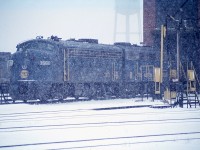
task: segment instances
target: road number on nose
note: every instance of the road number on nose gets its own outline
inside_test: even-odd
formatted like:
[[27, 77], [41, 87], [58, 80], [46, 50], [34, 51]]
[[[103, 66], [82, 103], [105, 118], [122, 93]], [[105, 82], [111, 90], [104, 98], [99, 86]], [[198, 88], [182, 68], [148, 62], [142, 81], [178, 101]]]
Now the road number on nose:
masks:
[[40, 61], [40, 65], [46, 66], [51, 64], [51, 62], [49, 61]]

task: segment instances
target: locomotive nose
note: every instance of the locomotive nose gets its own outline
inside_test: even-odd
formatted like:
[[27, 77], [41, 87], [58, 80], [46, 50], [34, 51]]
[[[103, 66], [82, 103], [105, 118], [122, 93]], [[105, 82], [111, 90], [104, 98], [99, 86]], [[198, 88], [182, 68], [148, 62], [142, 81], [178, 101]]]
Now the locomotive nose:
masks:
[[12, 70], [16, 73], [11, 77], [15, 79], [13, 80], [28, 80], [31, 74], [30, 69], [31, 71], [30, 65], [31, 67], [31, 63], [33, 63], [32, 59], [31, 59], [33, 56], [30, 50], [18, 50], [17, 53], [14, 54], [12, 58], [13, 61]]
[[12, 85], [11, 88], [11, 94], [13, 98], [13, 99], [17, 99], [24, 100], [31, 98], [34, 98], [34, 92], [30, 92], [35, 90], [34, 84], [35, 81], [32, 76], [33, 76], [32, 68], [31, 66], [33, 62], [31, 58], [32, 55], [30, 50], [18, 50], [17, 53], [14, 54], [12, 60], [13, 60], [12, 73], [13, 71], [11, 78]]

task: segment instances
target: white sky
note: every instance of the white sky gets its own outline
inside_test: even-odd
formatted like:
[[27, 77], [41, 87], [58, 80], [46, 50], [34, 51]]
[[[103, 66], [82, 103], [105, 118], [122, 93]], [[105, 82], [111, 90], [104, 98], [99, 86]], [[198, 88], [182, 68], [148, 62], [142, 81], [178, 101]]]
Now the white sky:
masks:
[[[114, 26], [115, 4], [115, 0], [0, 0], [0, 51], [15, 52], [17, 44], [26, 40], [34, 38], [37, 36], [41, 35], [46, 38], [52, 35], [56, 35], [63, 39], [76, 38], [74, 39], [85, 38], [94, 38], [99, 40], [99, 43], [112, 44], [114, 35]], [[130, 20], [130, 28], [131, 32], [138, 32], [137, 15], [131, 15]], [[125, 19], [123, 15], [118, 15], [117, 31], [125, 32]], [[137, 43], [141, 42], [136, 34], [135, 36], [131, 36], [131, 43]], [[117, 41], [125, 41], [125, 36], [117, 35]]]

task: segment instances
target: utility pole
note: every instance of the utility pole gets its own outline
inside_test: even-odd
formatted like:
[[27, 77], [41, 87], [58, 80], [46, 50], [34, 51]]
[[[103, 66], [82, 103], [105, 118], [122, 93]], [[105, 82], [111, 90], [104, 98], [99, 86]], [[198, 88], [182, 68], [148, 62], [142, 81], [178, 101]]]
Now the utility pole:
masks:
[[178, 83], [180, 79], [179, 75], [180, 77], [180, 29], [178, 26], [177, 33], [177, 79]]

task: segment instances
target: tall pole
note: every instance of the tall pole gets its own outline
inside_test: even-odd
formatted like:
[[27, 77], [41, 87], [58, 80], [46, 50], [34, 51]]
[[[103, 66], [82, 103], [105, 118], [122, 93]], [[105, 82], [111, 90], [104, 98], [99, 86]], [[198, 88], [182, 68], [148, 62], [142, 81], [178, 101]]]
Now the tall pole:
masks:
[[164, 82], [163, 81], [163, 59], [164, 45], [164, 40], [166, 33], [166, 29], [164, 25], [161, 25], [161, 44], [160, 59], [160, 83]]
[[178, 82], [180, 77], [179, 76], [180, 74], [179, 75], [180, 71], [180, 45], [179, 47], [180, 39], [180, 32], [178, 28], [177, 30], [177, 78]]

